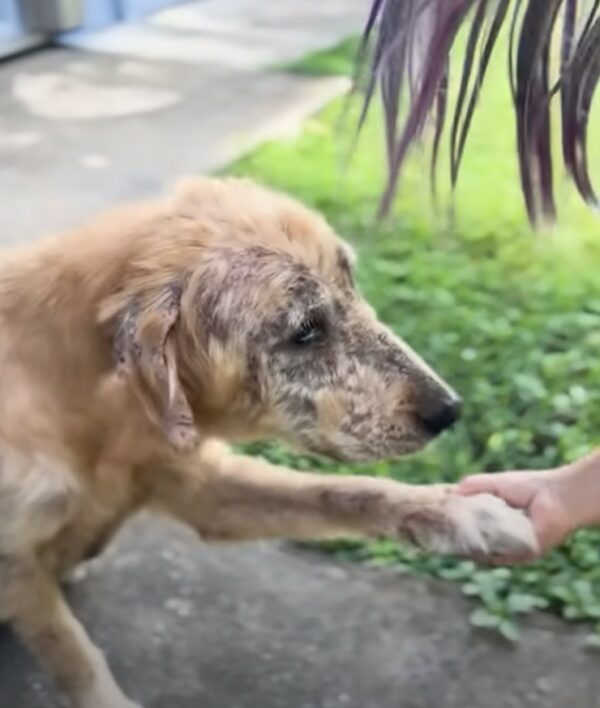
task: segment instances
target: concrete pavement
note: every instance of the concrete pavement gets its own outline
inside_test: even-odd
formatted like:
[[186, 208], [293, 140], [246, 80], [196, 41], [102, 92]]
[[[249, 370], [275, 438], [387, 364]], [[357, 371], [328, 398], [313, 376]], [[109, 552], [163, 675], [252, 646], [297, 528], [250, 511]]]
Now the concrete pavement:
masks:
[[66, 228], [115, 202], [153, 195], [183, 175], [218, 169], [268, 138], [292, 135], [306, 118], [349, 87], [346, 79], [339, 77], [303, 77], [272, 69], [314, 50], [330, 47], [361, 28], [367, 9], [367, 0], [337, 0], [333, 3], [287, 0], [208, 0], [174, 7], [137, 25], [118, 25], [99, 33], [67, 36], [64, 47], [35, 53], [0, 65], [0, 191], [3, 207], [0, 211], [0, 245], [17, 243], [53, 230]]
[[[469, 604], [453, 585], [333, 562], [329, 559], [268, 543], [204, 548], [189, 531], [164, 521], [142, 519], [129, 527], [101, 559], [89, 565], [87, 575], [69, 590], [72, 604], [93, 637], [105, 651], [121, 685], [147, 708], [597, 708], [600, 704], [599, 656], [583, 650], [583, 632], [552, 618], [541, 616], [527, 622], [521, 643], [515, 647], [468, 626]], [[7, 634], [0, 631], [0, 705], [4, 708], [55, 708], [45, 677]]]

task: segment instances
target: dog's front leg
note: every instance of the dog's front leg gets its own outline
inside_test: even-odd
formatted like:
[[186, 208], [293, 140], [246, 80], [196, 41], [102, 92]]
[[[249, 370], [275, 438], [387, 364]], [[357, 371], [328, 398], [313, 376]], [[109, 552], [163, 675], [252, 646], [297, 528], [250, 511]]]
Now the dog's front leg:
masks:
[[84, 629], [71, 612], [57, 586], [38, 565], [31, 561], [3, 559], [0, 563], [0, 612], [3, 619], [7, 619], [19, 637], [49, 673], [71, 708], [140, 708], [125, 697], [115, 682], [102, 654], [93, 644]]
[[532, 527], [525, 516], [491, 495], [464, 497], [455, 495], [449, 485], [409, 485], [367, 476], [328, 476], [295, 472], [251, 457], [232, 454], [223, 448], [207, 446], [197, 463], [197, 469], [179, 469], [171, 474], [161, 475], [155, 490], [155, 503], [195, 528], [206, 540], [237, 540], [267, 538], [314, 539], [342, 536], [390, 537], [408, 540], [427, 550], [477, 557], [528, 555], [537, 547]]

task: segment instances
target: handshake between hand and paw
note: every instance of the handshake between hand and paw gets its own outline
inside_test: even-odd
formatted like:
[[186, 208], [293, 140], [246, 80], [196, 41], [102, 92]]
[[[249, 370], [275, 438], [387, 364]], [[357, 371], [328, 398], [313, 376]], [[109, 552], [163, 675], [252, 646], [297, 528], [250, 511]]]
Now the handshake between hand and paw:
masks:
[[[561, 543], [578, 528], [594, 525], [600, 522], [600, 452], [569, 465], [544, 471], [516, 471], [493, 474], [482, 474], [466, 477], [455, 487], [455, 493], [465, 498], [477, 499], [492, 494], [498, 501], [503, 500], [513, 510], [520, 510], [533, 529], [536, 547], [527, 549], [526, 545], [517, 553], [503, 553], [501, 548], [491, 547], [489, 553], [483, 552], [480, 556], [481, 560], [507, 563], [528, 562]], [[522, 529], [513, 526], [512, 530], [521, 533]]]

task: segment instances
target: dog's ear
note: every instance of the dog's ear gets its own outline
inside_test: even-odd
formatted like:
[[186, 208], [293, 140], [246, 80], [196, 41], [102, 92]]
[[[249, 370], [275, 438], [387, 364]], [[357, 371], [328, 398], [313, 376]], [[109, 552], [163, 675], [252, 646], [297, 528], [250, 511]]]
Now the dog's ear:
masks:
[[149, 415], [161, 428], [172, 445], [179, 450], [188, 450], [198, 442], [198, 432], [195, 426], [192, 411], [178, 376], [174, 329], [180, 314], [181, 288], [177, 286], [167, 286], [149, 295], [134, 297], [120, 313], [115, 338], [115, 351], [118, 361], [118, 374], [128, 378]]

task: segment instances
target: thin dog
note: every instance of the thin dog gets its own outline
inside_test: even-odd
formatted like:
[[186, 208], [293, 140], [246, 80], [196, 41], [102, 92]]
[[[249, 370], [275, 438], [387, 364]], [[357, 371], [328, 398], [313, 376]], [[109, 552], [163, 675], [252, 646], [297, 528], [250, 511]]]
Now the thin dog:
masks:
[[98, 553], [130, 516], [144, 508], [167, 514], [192, 527], [204, 541], [238, 541], [263, 538], [312, 539], [352, 535], [406, 539], [426, 549], [469, 556], [518, 555], [536, 548], [532, 528], [526, 517], [490, 495], [459, 497], [446, 485], [412, 486], [383, 479], [303, 474], [232, 452], [227, 443], [272, 437], [338, 460], [363, 462], [416, 451], [455, 421], [459, 411], [459, 397], [402, 341], [379, 321], [354, 286], [352, 251], [319, 216], [293, 200], [243, 180], [188, 179], [164, 199], [118, 209], [84, 227], [4, 254], [0, 268], [0, 615], [44, 665], [71, 708], [131, 708], [135, 705], [121, 693], [104, 659], [64, 601], [59, 584], [77, 564]]

